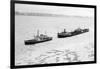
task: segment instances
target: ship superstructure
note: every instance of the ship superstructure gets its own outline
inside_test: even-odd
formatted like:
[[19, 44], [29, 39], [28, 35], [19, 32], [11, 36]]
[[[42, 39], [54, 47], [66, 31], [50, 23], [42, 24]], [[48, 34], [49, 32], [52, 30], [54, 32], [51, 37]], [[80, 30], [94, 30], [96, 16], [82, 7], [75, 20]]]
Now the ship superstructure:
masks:
[[84, 29], [78, 28], [73, 31], [71, 32], [66, 32], [66, 29], [64, 29], [64, 31], [60, 33], [57, 34], [58, 38], [70, 37], [73, 36], [77, 35], [88, 32], [90, 30], [88, 29]]
[[29, 40], [25, 40], [25, 45], [28, 45], [40, 43], [52, 40], [52, 37], [48, 37], [48, 36], [43, 34], [39, 34], [39, 30], [38, 29], [37, 33], [36, 37], [35, 35], [34, 38]]

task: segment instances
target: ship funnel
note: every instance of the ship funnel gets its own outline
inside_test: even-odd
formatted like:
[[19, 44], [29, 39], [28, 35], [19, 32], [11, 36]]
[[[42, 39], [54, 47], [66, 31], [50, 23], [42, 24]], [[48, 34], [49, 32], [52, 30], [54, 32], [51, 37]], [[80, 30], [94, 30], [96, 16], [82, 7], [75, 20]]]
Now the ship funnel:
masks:
[[64, 29], [64, 32], [66, 32], [66, 29]]

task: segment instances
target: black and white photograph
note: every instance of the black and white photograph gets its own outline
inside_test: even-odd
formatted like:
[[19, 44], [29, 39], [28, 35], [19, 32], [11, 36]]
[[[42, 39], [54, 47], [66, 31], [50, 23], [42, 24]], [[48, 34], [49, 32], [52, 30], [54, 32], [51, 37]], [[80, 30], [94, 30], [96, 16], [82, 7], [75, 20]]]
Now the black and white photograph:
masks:
[[15, 15], [15, 38], [15, 66], [28, 65], [35, 65], [48, 64], [71, 63], [95, 61], [95, 33], [95, 25], [94, 27], [95, 21], [95, 14], [94, 8], [77, 7], [69, 6], [68, 7], [66, 3], [66, 6], [43, 5], [39, 4], [27, 4], [15, 3]]

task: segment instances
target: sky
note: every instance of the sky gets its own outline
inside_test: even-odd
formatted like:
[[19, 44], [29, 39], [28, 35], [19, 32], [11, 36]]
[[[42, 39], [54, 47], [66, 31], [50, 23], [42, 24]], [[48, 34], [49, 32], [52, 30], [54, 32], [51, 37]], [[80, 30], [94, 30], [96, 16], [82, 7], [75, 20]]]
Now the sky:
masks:
[[41, 5], [37, 5], [23, 4], [15, 4], [15, 8], [16, 6], [15, 11], [26, 13], [41, 13], [46, 14], [46, 13], [60, 15], [67, 15], [80, 16], [86, 16], [93, 17], [94, 15], [94, 8], [87, 8], [73, 7], [69, 7], [65, 6], [67, 7], [64, 7], [60, 6], [62, 7], [54, 6]]

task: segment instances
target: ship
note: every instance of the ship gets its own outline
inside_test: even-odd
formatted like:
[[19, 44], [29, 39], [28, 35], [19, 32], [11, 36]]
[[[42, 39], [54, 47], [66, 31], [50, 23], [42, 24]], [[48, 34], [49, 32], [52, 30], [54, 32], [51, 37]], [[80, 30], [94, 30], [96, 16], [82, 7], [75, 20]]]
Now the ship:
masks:
[[38, 33], [35, 37], [34, 35], [34, 38], [29, 40], [25, 40], [25, 45], [29, 45], [36, 44], [44, 42], [51, 41], [52, 39], [52, 37], [48, 37], [48, 36], [43, 34], [39, 34], [39, 31], [36, 33]]
[[84, 29], [78, 28], [73, 31], [71, 32], [66, 32], [66, 29], [64, 29], [64, 31], [60, 33], [58, 33], [58, 38], [61, 38], [70, 37], [84, 33], [89, 32], [89, 29]]

